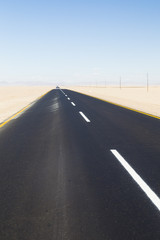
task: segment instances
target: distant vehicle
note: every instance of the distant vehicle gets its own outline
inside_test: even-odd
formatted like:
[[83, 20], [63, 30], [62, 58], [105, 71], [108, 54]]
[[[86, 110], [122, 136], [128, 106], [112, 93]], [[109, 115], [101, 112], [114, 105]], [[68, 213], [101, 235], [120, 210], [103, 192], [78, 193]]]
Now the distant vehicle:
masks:
[[59, 86], [56, 86], [56, 89], [59, 89]]

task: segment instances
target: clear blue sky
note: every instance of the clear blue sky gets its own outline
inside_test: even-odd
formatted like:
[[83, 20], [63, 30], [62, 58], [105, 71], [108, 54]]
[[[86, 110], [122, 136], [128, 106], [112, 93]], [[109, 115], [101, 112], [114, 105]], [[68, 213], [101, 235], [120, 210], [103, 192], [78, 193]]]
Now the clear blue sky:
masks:
[[123, 81], [141, 82], [145, 81], [147, 71], [151, 82], [160, 82], [160, 1], [149, 0], [83, 0], [79, 1], [65, 0], [38, 0], [29, 0], [25, 1], [15, 0], [6, 0], [0, 2], [0, 81], [7, 81], [11, 83], [17, 82], [36, 82], [71, 83], [90, 83], [106, 81], [118, 81], [120, 74]]

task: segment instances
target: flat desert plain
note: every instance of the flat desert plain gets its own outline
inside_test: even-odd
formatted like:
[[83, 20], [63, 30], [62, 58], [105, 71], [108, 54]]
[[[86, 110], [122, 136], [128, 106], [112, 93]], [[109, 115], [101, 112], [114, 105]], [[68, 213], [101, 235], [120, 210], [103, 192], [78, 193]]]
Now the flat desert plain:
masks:
[[0, 123], [4, 121], [12, 115], [14, 114], [26, 106], [30, 103], [36, 100], [36, 99], [50, 90], [54, 88], [55, 87], [49, 86], [0, 86]]
[[[128, 107], [154, 115], [160, 117], [160, 87], [149, 87], [149, 90], [143, 87], [125, 87], [121, 89], [114, 87], [96, 87], [92, 86], [88, 87], [79, 87], [72, 86], [68, 87], [62, 87], [60, 88], [68, 89], [86, 94], [95, 97], [111, 102], [122, 105]], [[30, 103], [34, 101], [42, 95], [51, 90], [55, 88], [54, 86], [0, 86], [0, 123], [4, 121], [20, 110], [26, 106]]]
[[83, 86], [84, 87], [77, 87], [73, 86], [68, 88], [69, 89], [79, 92], [108, 101], [128, 107], [150, 114], [160, 117], [160, 86], [150, 86], [147, 91], [147, 87], [126, 87], [119, 89], [121, 88], [115, 87], [100, 87], [91, 86], [87, 87]]

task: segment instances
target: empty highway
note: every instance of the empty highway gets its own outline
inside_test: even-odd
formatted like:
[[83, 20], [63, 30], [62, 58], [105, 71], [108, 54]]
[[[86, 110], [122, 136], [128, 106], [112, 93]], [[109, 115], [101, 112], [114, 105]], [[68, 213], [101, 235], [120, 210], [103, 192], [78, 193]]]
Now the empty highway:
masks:
[[13, 117], [0, 128], [0, 240], [6, 240], [122, 240], [160, 240], [160, 119], [143, 114], [66, 89], [53, 89], [28, 108]]

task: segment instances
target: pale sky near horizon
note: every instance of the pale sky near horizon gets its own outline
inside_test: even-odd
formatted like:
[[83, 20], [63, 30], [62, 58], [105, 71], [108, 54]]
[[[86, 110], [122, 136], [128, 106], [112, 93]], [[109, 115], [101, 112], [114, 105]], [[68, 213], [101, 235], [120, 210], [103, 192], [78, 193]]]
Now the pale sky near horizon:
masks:
[[66, 1], [62, 0], [56, 1], [52, 0], [34, 0], [22, 1], [18, 0], [12, 1], [10, 0], [0, 1], [0, 83], [6, 82], [13, 83], [36, 83], [70, 84], [74, 83], [79, 84], [90, 84], [106, 82], [109, 83], [118, 82], [121, 75], [123, 82], [144, 83], [148, 71], [150, 83], [160, 83], [160, 2], [152, 0], [111, 0], [86, 0], [76, 1], [70, 0]]

